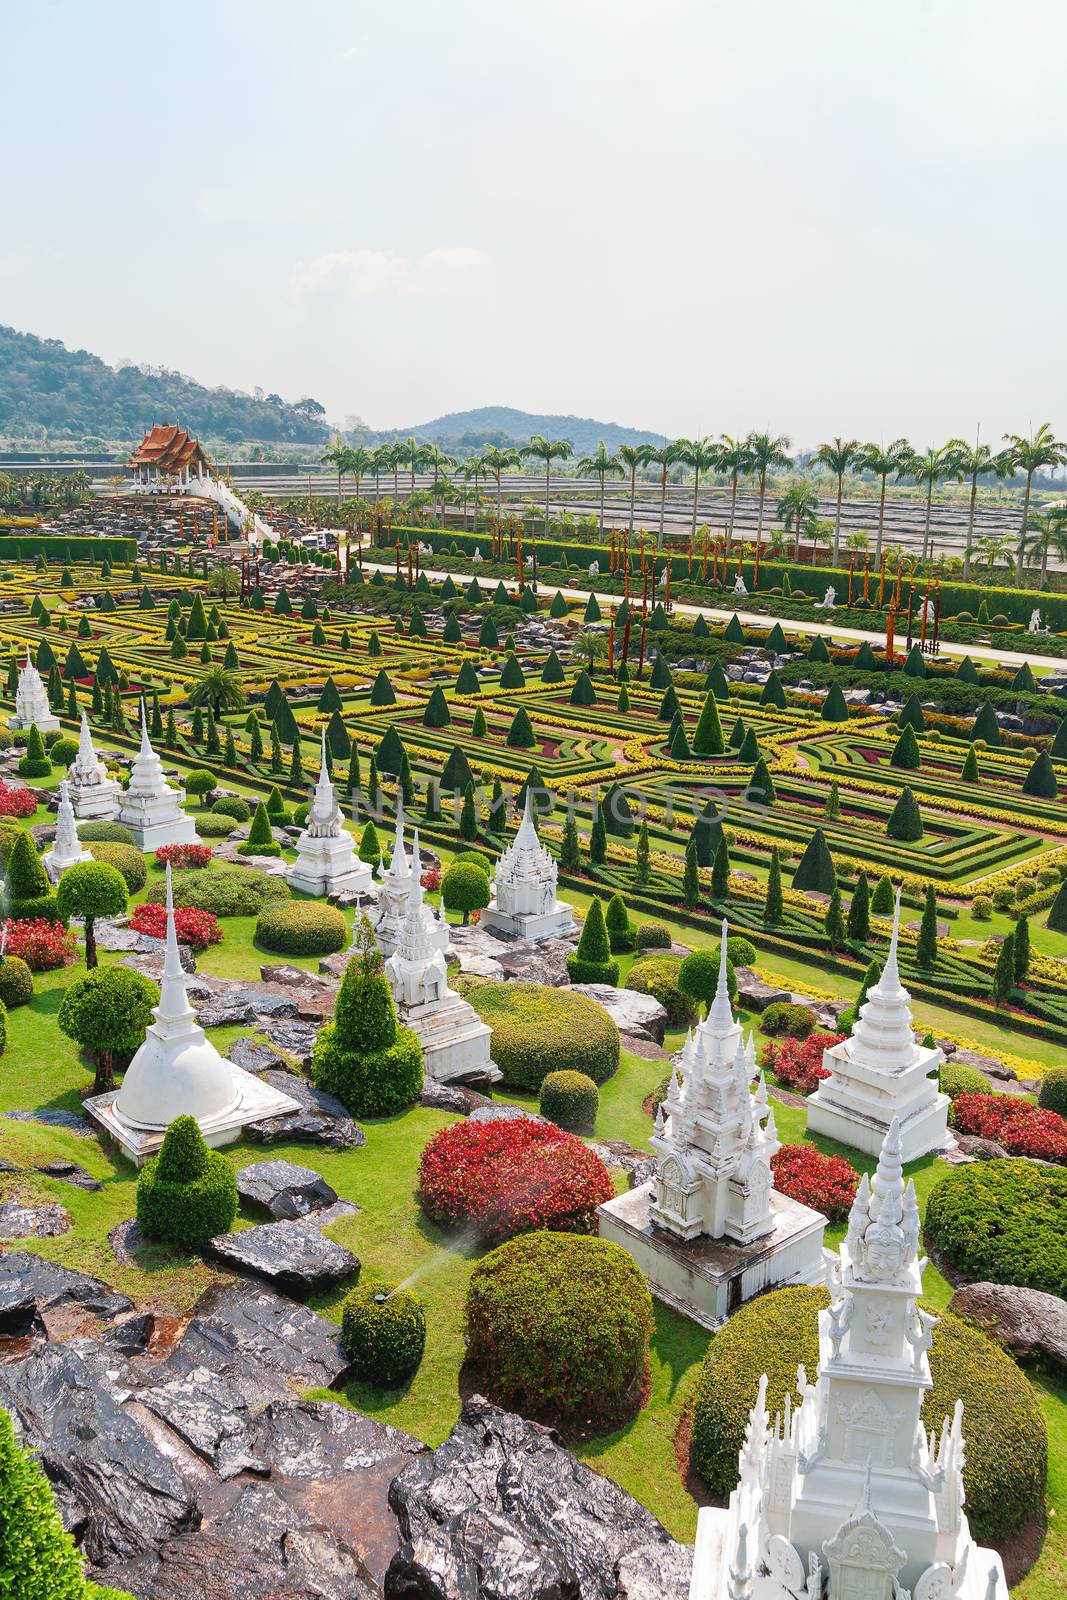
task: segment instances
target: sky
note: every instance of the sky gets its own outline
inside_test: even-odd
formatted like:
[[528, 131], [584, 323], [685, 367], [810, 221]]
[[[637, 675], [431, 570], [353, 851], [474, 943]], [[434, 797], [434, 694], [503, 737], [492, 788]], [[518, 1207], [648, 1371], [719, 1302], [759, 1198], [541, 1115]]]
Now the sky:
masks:
[[161, 8], [119, 0], [1, 0], [6, 173], [0, 220], [0, 321], [103, 356], [166, 365], [209, 383], [320, 399], [332, 421], [358, 415], [377, 429], [420, 423], [444, 412], [490, 404], [595, 417], [678, 436], [772, 430], [804, 449], [834, 434], [926, 444], [1066, 423], [1062, 289], [1065, 238], [1062, 91], [1067, 9], [1056, 0], [894, 0], [891, 5], [821, 0], [494, 0], [191, 0]]

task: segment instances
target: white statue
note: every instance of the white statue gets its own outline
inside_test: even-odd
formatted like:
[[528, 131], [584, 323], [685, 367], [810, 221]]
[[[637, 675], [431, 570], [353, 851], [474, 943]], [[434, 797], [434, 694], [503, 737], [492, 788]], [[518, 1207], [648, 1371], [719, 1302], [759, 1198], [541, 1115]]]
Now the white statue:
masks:
[[1028, 623], [1027, 632], [1032, 635], [1044, 635], [1050, 632], [1049, 628], [1043, 626], [1040, 608], [1036, 608], [1032, 613]]
[[824, 599], [816, 604], [816, 609], [834, 609], [836, 602], [836, 589], [831, 585], [825, 591]]
[[599, 561], [595, 560], [589, 564], [588, 571], [588, 576], [591, 578], [597, 578], [600, 574], [600, 568]]
[[740, 598], [744, 598], [748, 596], [748, 591], [742, 573], [738, 572], [733, 588], [733, 594]]
[[480, 547], [476, 547], [472, 559], [476, 563], [481, 563], [483, 559], [480, 549]]

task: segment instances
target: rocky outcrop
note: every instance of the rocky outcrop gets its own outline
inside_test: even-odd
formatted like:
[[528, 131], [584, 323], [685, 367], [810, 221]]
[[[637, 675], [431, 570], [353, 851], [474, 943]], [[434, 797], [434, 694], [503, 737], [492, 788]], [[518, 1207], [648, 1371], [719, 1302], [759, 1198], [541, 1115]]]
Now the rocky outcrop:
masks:
[[265, 1041], [243, 1037], [234, 1041], [226, 1053], [229, 1060], [242, 1069], [256, 1075], [275, 1069], [287, 1069], [290, 1063], [286, 1055], [277, 1047]]
[[61, 1308], [73, 1307], [102, 1319], [111, 1319], [132, 1310], [132, 1302], [97, 1279], [52, 1262], [32, 1252], [0, 1251], [0, 1333], [18, 1333], [33, 1321]]
[[264, 1211], [276, 1220], [294, 1220], [333, 1205], [337, 1199], [336, 1193], [321, 1175], [312, 1169], [284, 1160], [269, 1160], [250, 1164], [239, 1170], [236, 1176], [238, 1193], [241, 1199]]
[[561, 1445], [554, 1433], [474, 1397], [466, 1402], [452, 1436], [436, 1450], [407, 1466], [392, 1483], [390, 1501], [399, 1518], [402, 1545], [386, 1576], [385, 1593], [392, 1600], [615, 1600], [620, 1594], [620, 1571], [631, 1557], [632, 1583], [638, 1582], [637, 1551], [648, 1550], [639, 1562], [642, 1571], [654, 1569], [656, 1549], [662, 1549], [664, 1582], [658, 1600], [685, 1600], [684, 1558], [673, 1555], [673, 1542], [653, 1516], [614, 1484], [582, 1464]]
[[1067, 1302], [1057, 1296], [1031, 1288], [979, 1281], [957, 1289], [949, 1305], [949, 1310], [982, 1328], [1020, 1360], [1044, 1362], [1062, 1372], [1067, 1372]]
[[77, 1163], [61, 1160], [37, 1164], [34, 1170], [44, 1175], [89, 1192], [97, 1192], [103, 1189], [103, 1184]]
[[620, 1034], [662, 1044], [668, 1020], [666, 1009], [654, 996], [604, 984], [581, 984], [572, 986], [574, 992], [585, 995], [602, 1006], [616, 1024]]
[[211, 1255], [225, 1266], [257, 1276], [281, 1292], [302, 1300], [358, 1275], [361, 1264], [357, 1256], [321, 1233], [319, 1215], [300, 1219], [267, 1223], [212, 1238], [208, 1247]]
[[259, 1286], [238, 1284], [212, 1287], [198, 1301], [194, 1314], [178, 1345], [165, 1364], [167, 1372], [186, 1375], [199, 1366], [240, 1383], [252, 1378], [253, 1394], [261, 1403], [273, 1393], [286, 1393], [293, 1384], [309, 1388], [332, 1388], [339, 1384], [350, 1365], [341, 1349], [338, 1327], [296, 1303]]
[[0, 1204], [0, 1239], [50, 1238], [69, 1232], [73, 1223], [66, 1210], [58, 1204], [32, 1205], [13, 1201]]
[[759, 978], [751, 968], [742, 966], [735, 969], [738, 1004], [747, 1009], [761, 1012], [773, 1003], [789, 1003], [792, 994], [778, 986], [770, 984]]
[[339, 1099], [315, 1087], [305, 1079], [289, 1071], [269, 1070], [262, 1074], [263, 1080], [298, 1102], [302, 1110], [251, 1124], [244, 1131], [251, 1141], [262, 1144], [300, 1142], [320, 1145], [333, 1149], [350, 1149], [361, 1147], [365, 1142], [365, 1134]]

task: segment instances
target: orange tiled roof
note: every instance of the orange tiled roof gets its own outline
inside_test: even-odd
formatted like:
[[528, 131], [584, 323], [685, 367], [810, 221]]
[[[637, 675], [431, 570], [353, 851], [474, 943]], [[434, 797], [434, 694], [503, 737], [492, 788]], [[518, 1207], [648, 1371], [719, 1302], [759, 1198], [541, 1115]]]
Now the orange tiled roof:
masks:
[[198, 440], [191, 437], [176, 424], [157, 424], [148, 432], [127, 463], [131, 468], [143, 465], [154, 466], [162, 473], [176, 473], [198, 461], [207, 466], [207, 457]]

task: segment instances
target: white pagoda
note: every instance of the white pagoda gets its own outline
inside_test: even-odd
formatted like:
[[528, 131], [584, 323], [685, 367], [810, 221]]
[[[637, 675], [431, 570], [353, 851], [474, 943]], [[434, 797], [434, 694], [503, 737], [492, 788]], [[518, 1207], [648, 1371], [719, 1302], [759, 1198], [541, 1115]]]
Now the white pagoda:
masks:
[[[377, 902], [367, 913], [383, 956], [388, 959], [401, 943], [408, 914], [412, 876], [421, 879], [420, 859], [416, 835], [413, 859], [409, 860], [404, 844], [404, 819], [402, 798], [398, 792], [394, 840], [389, 866], [380, 865], [377, 889]], [[446, 959], [449, 952], [449, 926], [442, 915], [437, 921], [433, 936], [436, 947]]]
[[296, 842], [297, 859], [286, 867], [284, 877], [291, 887], [312, 895], [327, 895], [338, 892], [370, 892], [373, 882], [371, 868], [357, 856], [353, 838], [344, 827], [333, 784], [330, 779], [326, 759], [326, 735], [323, 727], [320, 770], [304, 828]]
[[184, 791], [168, 784], [164, 776], [161, 763], [149, 740], [143, 698], [141, 704], [141, 739], [139, 751], [133, 762], [129, 785], [120, 797], [117, 820], [132, 830], [137, 847], [147, 853], [165, 844], [199, 842], [194, 820], [183, 811], [181, 804], [185, 797]]
[[755, 1048], [733, 1016], [727, 978], [727, 924], [724, 919], [717, 990], [705, 1020], [691, 1030], [673, 1068], [667, 1095], [657, 1115], [652, 1145], [660, 1158], [655, 1179], [599, 1207], [599, 1233], [626, 1248], [644, 1271], [653, 1294], [705, 1326], [714, 1327], [738, 1304], [771, 1285], [820, 1283], [826, 1216], [774, 1190], [771, 1159], [780, 1147], [762, 1073], [756, 1081]]
[[913, 1032], [909, 993], [900, 982], [898, 963], [900, 893], [898, 888], [889, 948], [881, 978], [870, 990], [848, 1038], [824, 1051], [823, 1066], [832, 1076], [822, 1080], [807, 1102], [807, 1132], [819, 1133], [872, 1155], [878, 1153], [892, 1120], [898, 1120], [904, 1161], [910, 1162], [949, 1143], [948, 1125], [949, 1098], [939, 1091], [936, 1074], [943, 1058], [939, 1048], [920, 1045]]
[[826, 1253], [831, 1307], [819, 1313], [819, 1368], [813, 1384], [801, 1365], [797, 1373], [798, 1404], [787, 1394], [783, 1411], [770, 1420], [766, 1402], [767, 1376], [763, 1376], [739, 1458], [739, 1483], [726, 1508], [700, 1510], [689, 1600], [905, 1600], [1007, 1600], [1008, 1590], [999, 1554], [973, 1543], [964, 1509], [963, 1405], [928, 1434], [919, 1413], [932, 1383], [928, 1355], [937, 1319], [919, 1306], [924, 1262], [918, 1258], [920, 1221], [913, 1183], [903, 1181], [900, 1124], [892, 1119], [872, 1182], [862, 1178], [840, 1254]]
[[19, 672], [16, 690], [14, 715], [8, 718], [8, 728], [17, 731], [27, 731], [35, 724], [42, 735], [60, 729], [60, 720], [51, 709], [46, 689], [38, 669], [33, 665], [28, 644], [26, 659]]
[[186, 975], [181, 965], [173, 913], [171, 869], [166, 865], [166, 936], [160, 999], [145, 1038], [124, 1075], [121, 1087], [86, 1100], [85, 1107], [92, 1119], [138, 1165], [158, 1151], [168, 1125], [181, 1115], [194, 1116], [209, 1146], [236, 1141], [245, 1125], [300, 1110], [298, 1102], [224, 1059], [207, 1037], [188, 998]]
[[569, 934], [575, 926], [572, 907], [557, 898], [558, 869], [556, 861], [539, 841], [534, 816], [532, 785], [528, 783], [522, 819], [513, 841], [502, 853], [497, 863], [488, 907], [480, 913], [479, 926], [490, 932], [537, 941]]
[[[383, 966], [403, 1025], [411, 1027], [422, 1043], [425, 1075], [439, 1082], [460, 1081], [495, 1082], [502, 1076], [491, 1056], [491, 1027], [480, 1018], [471, 1005], [448, 986], [446, 961], [441, 947], [442, 914], [436, 916], [425, 903], [420, 874], [412, 870], [408, 876], [408, 896], [405, 916], [397, 944]], [[413, 840], [413, 859], [420, 859], [417, 828]]]
[[64, 779], [60, 782], [56, 832], [53, 845], [43, 858], [43, 863], [53, 883], [57, 882], [65, 870], [73, 865], [94, 860], [91, 851], [83, 847], [77, 835], [75, 815], [70, 797], [68, 781]]
[[81, 820], [106, 821], [113, 820], [118, 809], [120, 786], [107, 772], [94, 747], [88, 719], [83, 710], [81, 719], [78, 754], [68, 771], [68, 782], [75, 816]]

